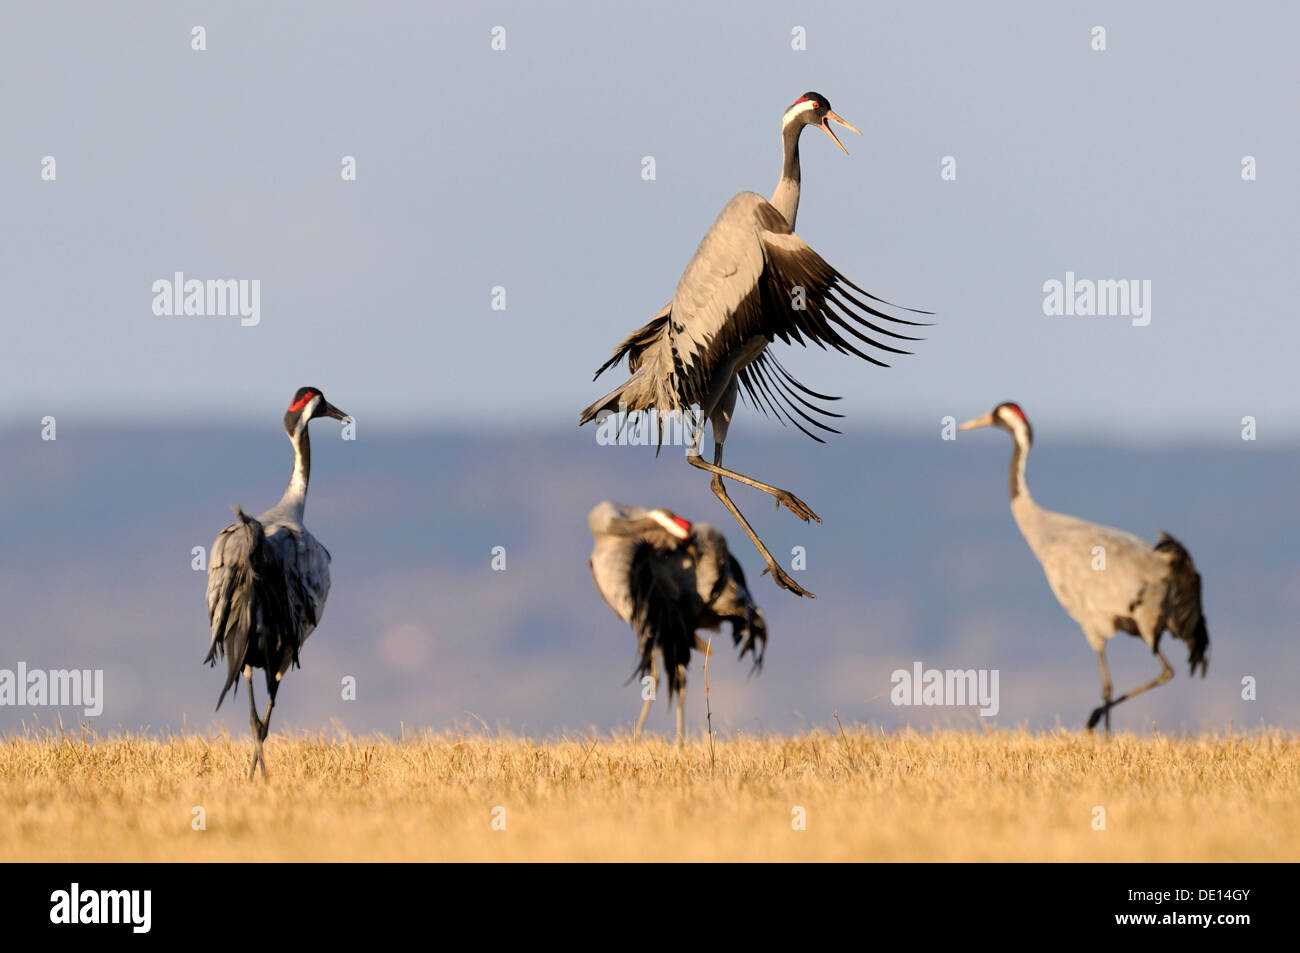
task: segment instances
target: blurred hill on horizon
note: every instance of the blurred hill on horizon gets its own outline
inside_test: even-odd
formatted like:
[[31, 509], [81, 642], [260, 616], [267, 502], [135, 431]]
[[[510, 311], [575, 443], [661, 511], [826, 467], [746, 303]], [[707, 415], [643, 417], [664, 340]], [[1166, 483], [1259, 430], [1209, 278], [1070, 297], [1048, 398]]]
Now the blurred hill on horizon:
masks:
[[[774, 587], [750, 543], [676, 448], [601, 447], [592, 428], [493, 432], [430, 430], [382, 434], [361, 427], [357, 441], [342, 441], [332, 421], [316, 422], [306, 524], [333, 554], [333, 586], [324, 618], [280, 694], [273, 729], [336, 727], [359, 734], [481, 722], [533, 735], [628, 728], [639, 706], [638, 686], [625, 684], [634, 664], [633, 634], [600, 600], [589, 577], [587, 511], [604, 498], [666, 507], [725, 532], [768, 619], [771, 636], [762, 676], [751, 679], [722, 636], [709, 675], [714, 726], [747, 733], [792, 730], [840, 717], [882, 727], [977, 724], [1080, 727], [1099, 696], [1096, 663], [1079, 630], [1058, 606], [1010, 515], [1005, 492], [1010, 442], [1002, 433], [963, 434], [958, 440], [852, 433], [821, 447], [746, 414], [732, 430], [727, 465], [797, 493], [826, 521], [807, 526], [745, 486], [730, 490], [736, 503], [786, 565], [793, 546], [807, 549], [807, 569], [796, 577], [820, 598], [804, 602]], [[256, 514], [276, 502], [291, 471], [291, 447], [277, 427], [77, 426], [60, 419], [57, 441], [44, 442], [31, 430], [3, 432], [0, 592], [4, 608], [0, 668], [103, 668], [107, 702], [94, 727], [247, 731], [246, 702], [239, 696], [212, 714], [222, 676], [200, 664], [209, 641], [204, 602], [206, 575], [191, 568], [193, 546], [209, 547], [237, 504]], [[1163, 528], [1188, 545], [1203, 576], [1211, 643], [1209, 678], [1189, 681], [1182, 643], [1162, 643], [1178, 674], [1170, 684], [1114, 710], [1116, 730], [1191, 730], [1295, 723], [1300, 707], [1296, 621], [1300, 614], [1300, 515], [1294, 502], [1300, 450], [1243, 442], [1239, 448], [1142, 447], [1058, 441], [1044, 427], [1029, 461], [1029, 483], [1041, 505], [1152, 537]], [[889, 702], [891, 671], [920, 662], [927, 668], [998, 669], [1001, 713], [985, 721], [968, 708], [899, 708]], [[1120, 634], [1107, 649], [1117, 692], [1149, 680], [1158, 669], [1138, 640]], [[0, 733], [31, 723], [77, 722], [76, 710], [0, 707]], [[698, 730], [705, 718], [698, 656], [688, 683], [688, 728]], [[670, 731], [671, 711], [661, 699], [647, 730]], [[1241, 680], [1257, 678], [1258, 700], [1242, 701]], [[341, 699], [343, 677], [357, 679], [357, 700]], [[493, 548], [505, 547], [506, 571], [492, 571]]]

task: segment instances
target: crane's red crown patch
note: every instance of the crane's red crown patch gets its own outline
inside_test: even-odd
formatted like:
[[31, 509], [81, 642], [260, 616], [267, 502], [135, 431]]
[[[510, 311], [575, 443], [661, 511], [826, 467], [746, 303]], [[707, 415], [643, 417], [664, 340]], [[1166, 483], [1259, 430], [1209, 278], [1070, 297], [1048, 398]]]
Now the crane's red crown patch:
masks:
[[311, 400], [319, 395], [313, 391], [309, 391], [298, 400], [291, 404], [289, 408], [289, 412], [296, 412], [302, 410]]

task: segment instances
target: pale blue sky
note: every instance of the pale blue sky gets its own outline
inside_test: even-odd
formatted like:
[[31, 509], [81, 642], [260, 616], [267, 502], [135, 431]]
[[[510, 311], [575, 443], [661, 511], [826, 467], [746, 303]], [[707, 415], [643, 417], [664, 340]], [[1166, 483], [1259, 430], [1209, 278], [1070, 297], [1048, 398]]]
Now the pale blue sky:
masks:
[[[940, 416], [981, 414], [1001, 399], [1020, 399], [1040, 429], [1157, 441], [1236, 442], [1242, 415], [1258, 417], [1261, 442], [1298, 440], [1294, 376], [1300, 336], [1290, 310], [1300, 297], [1295, 42], [1300, 16], [1279, 4], [1021, 4], [667, 3], [621, 9], [604, 4], [266, 4], [8, 5], [0, 34], [5, 109], [0, 114], [0, 273], [6, 293], [0, 388], [0, 426], [34, 426], [39, 417], [276, 419], [295, 386], [312, 383], [367, 425], [572, 425], [580, 408], [613, 385], [589, 380], [616, 340], [664, 304], [706, 227], [735, 191], [771, 192], [779, 171], [779, 116], [806, 89], [820, 90], [865, 135], [845, 137], [846, 157], [820, 135], [805, 136], [800, 234], [838, 268], [882, 297], [939, 312], [930, 340], [888, 373], [833, 354], [793, 352], [782, 359], [816, 389], [843, 394], [851, 426], [936, 432]], [[243, 329], [236, 318], [161, 318], [151, 313], [152, 282], [179, 270], [191, 277], [261, 279], [262, 324]], [[1152, 322], [1042, 315], [1042, 283], [1065, 275], [1152, 280]], [[340, 180], [341, 156], [357, 156], [358, 181]], [[1257, 157], [1258, 182], [1241, 181], [1241, 158]], [[57, 182], [40, 181], [42, 156], [57, 158]], [[940, 181], [943, 155], [957, 157], [957, 181]], [[193, 25], [207, 27], [207, 51], [189, 49]], [[1089, 49], [1093, 25], [1107, 27], [1107, 51]], [[790, 50], [793, 26], [807, 28], [807, 52]], [[490, 50], [492, 26], [506, 27], [507, 51]], [[494, 285], [507, 288], [507, 311], [489, 309]], [[642, 156], [656, 157], [657, 180], [641, 180]]]

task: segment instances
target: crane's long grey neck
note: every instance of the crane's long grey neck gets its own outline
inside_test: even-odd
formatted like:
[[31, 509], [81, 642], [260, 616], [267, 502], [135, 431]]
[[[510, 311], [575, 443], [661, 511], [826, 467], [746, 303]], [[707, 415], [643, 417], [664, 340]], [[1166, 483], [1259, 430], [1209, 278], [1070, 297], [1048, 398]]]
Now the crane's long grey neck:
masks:
[[1037, 555], [1045, 543], [1045, 511], [1035, 502], [1030, 494], [1025, 477], [1026, 462], [1030, 446], [1029, 434], [1013, 430], [1014, 447], [1009, 474], [1010, 507], [1014, 520], [1030, 547]]
[[1010, 500], [1014, 508], [1017, 503], [1033, 505], [1033, 501], [1028, 488], [1026, 478], [1026, 466], [1030, 445], [1027, 435], [1017, 430], [1012, 432], [1013, 442], [1013, 451], [1009, 471], [1009, 490]]
[[791, 230], [794, 230], [800, 192], [800, 178], [799, 137], [804, 125], [797, 122], [790, 122], [783, 130], [784, 159], [781, 179], [769, 202], [786, 218]]
[[307, 418], [300, 419], [295, 431], [290, 437], [294, 450], [294, 466], [290, 482], [281, 500], [280, 506], [288, 508], [296, 519], [300, 521], [305, 505], [305, 499], [310, 475], [311, 453]]

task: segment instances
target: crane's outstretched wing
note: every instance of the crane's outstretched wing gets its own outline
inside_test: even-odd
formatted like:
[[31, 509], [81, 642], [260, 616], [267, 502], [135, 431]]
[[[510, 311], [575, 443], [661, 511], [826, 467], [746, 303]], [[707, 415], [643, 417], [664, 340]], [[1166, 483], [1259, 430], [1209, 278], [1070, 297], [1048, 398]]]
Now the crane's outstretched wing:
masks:
[[821, 444], [826, 441], [802, 425], [792, 414], [822, 431], [837, 434], [842, 433], [824, 421], [844, 417], [808, 400], [839, 401], [839, 396], [821, 394], [808, 388], [792, 376], [769, 351], [765, 350], [747, 366], [740, 371], [738, 378], [746, 401], [765, 415], [770, 413], [783, 423], [788, 421], [808, 436]]
[[282, 586], [283, 571], [274, 551], [269, 547], [262, 524], [236, 507], [236, 520], [217, 537], [211, 551], [207, 592], [208, 615], [211, 625], [211, 642], [205, 662], [214, 666], [219, 655], [227, 660], [227, 678], [216, 705], [218, 709], [243, 668], [251, 650], [255, 648], [264, 659], [268, 654], [268, 640], [292, 628], [292, 614]]
[[665, 667], [664, 673], [670, 697], [682, 687], [678, 667], [689, 664], [690, 650], [695, 644], [695, 621], [699, 616], [701, 603], [690, 572], [681, 570], [682, 554], [679, 550], [666, 550], [644, 541], [633, 552], [629, 579], [632, 608], [631, 624], [637, 636], [640, 657], [633, 679], [650, 674], [656, 647], [661, 651]]
[[[677, 391], [687, 404], [701, 401], [710, 391], [714, 375], [755, 339], [818, 346], [852, 354], [879, 366], [889, 366], [862, 346], [890, 354], [911, 353], [881, 340], [914, 341], [919, 339], [886, 328], [878, 321], [918, 328], [924, 324], [888, 314], [876, 305], [896, 308], [845, 278], [792, 231], [783, 216], [761, 196], [748, 191], [733, 197], [710, 229], [679, 281], [664, 328], [672, 349]], [[771, 410], [817, 440], [795, 417], [825, 431], [836, 432], [808, 414], [838, 417], [811, 401], [837, 399], [800, 385], [773, 357], [764, 353], [741, 371], [740, 378], [749, 400], [762, 411]], [[634, 345], [629, 356], [639, 355]]]
[[918, 328], [925, 324], [885, 313], [879, 306], [898, 308], [858, 286], [833, 268], [792, 231], [783, 216], [760, 195], [745, 191], [732, 199], [717, 218], [684, 271], [671, 303], [648, 323], [624, 338], [596, 376], [626, 357], [632, 374], [628, 381], [581, 411], [580, 424], [596, 419], [604, 412], [658, 410], [660, 414], [705, 404], [719, 374], [732, 374], [738, 357], [748, 351], [752, 360], [737, 375], [747, 402], [822, 442], [810, 428], [837, 434], [826, 421], [841, 417], [816, 402], [839, 399], [812, 390], [795, 379], [770, 353], [749, 351], [776, 340], [807, 346], [808, 342], [857, 356], [879, 366], [889, 366], [862, 346], [887, 354], [911, 353], [878, 338], [908, 341], [920, 340], [883, 327], [878, 321]]

